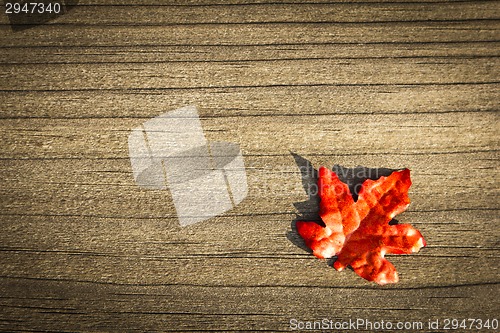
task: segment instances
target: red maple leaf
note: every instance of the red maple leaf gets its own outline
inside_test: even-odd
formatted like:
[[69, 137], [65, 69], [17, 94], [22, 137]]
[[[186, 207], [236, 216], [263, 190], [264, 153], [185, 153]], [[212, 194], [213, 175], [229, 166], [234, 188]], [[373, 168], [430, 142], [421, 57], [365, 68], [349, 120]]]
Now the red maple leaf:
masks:
[[363, 183], [356, 203], [354, 201], [347, 184], [343, 183], [334, 172], [322, 166], [319, 170], [318, 186], [320, 199], [320, 210], [319, 214], [325, 225], [325, 227], [311, 221], [297, 221], [296, 226], [298, 232], [305, 241], [306, 245], [313, 250], [313, 254], [319, 258], [328, 258], [338, 255], [333, 267], [340, 271], [349, 265], [361, 277], [379, 284], [394, 283], [398, 281], [398, 275], [395, 267], [383, 255], [388, 254], [407, 254], [419, 251], [426, 243], [420, 232], [408, 224], [392, 225], [388, 223], [398, 214], [404, 211], [410, 202], [407, 192], [411, 184], [410, 171], [406, 169], [399, 171], [395, 171], [387, 177], [381, 177], [377, 180], [366, 179]]

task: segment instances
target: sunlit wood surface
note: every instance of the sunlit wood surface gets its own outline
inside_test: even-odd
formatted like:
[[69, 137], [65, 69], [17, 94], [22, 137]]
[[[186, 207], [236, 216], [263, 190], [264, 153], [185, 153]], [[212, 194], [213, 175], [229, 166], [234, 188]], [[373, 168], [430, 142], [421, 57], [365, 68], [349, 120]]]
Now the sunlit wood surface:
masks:
[[[82, 0], [65, 14], [45, 24], [13, 31], [5, 14], [0, 15], [0, 330], [7, 332], [84, 332], [291, 331], [290, 320], [353, 320], [422, 322], [426, 332], [442, 332], [427, 327], [429, 321], [452, 319], [499, 319], [499, 133], [500, 3], [496, 1], [357, 2], [281, 1], [156, 1]], [[398, 284], [381, 287], [363, 280], [350, 270], [339, 272], [301, 248], [291, 226], [298, 213], [293, 204], [308, 199], [292, 152], [310, 161], [315, 167], [335, 165], [412, 169], [411, 207], [397, 219], [420, 229], [429, 245], [412, 256], [390, 256], [402, 279]], [[186, 105], [197, 105], [207, 140], [237, 142], [243, 153], [248, 180], [248, 196], [239, 206], [223, 215], [189, 227], [180, 228], [169, 190], [141, 190], [133, 180], [127, 144], [128, 133], [150, 118]], [[387, 331], [366, 328], [357, 331]]]

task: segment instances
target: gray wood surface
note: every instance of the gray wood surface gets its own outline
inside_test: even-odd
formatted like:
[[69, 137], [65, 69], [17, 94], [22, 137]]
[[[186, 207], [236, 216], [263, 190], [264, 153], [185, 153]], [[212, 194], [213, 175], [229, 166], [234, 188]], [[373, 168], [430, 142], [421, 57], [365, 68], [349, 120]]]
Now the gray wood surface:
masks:
[[[499, 174], [500, 1], [360, 1], [352, 2], [286, 1], [152, 1], [82, 0], [67, 13], [47, 23], [13, 31], [5, 14], [0, 15], [0, 330], [7, 332], [84, 332], [291, 331], [290, 320], [357, 320], [424, 323], [421, 332], [442, 332], [427, 326], [429, 321], [452, 319], [500, 319], [499, 266], [500, 249], [498, 180]], [[300, 247], [298, 236], [291, 230], [297, 211], [293, 204], [307, 200], [293, 152], [314, 164], [400, 168], [412, 169], [411, 207], [397, 218], [420, 229], [429, 245], [412, 256], [390, 256], [401, 277], [399, 284], [381, 287], [363, 280], [350, 270], [338, 272]], [[186, 105], [197, 105], [207, 140], [238, 142], [244, 156], [249, 190], [247, 198], [232, 211], [198, 224], [180, 228], [169, 190], [143, 190], [134, 183], [126, 140], [131, 130], [150, 118]], [[363, 327], [356, 331], [396, 331]], [[496, 331], [472, 328], [454, 332]]]

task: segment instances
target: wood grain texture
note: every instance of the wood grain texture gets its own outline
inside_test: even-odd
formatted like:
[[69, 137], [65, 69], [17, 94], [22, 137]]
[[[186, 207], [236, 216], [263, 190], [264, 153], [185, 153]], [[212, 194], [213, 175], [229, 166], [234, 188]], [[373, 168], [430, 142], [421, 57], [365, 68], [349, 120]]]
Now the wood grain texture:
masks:
[[[500, 247], [498, 178], [499, 172], [500, 2], [496, 1], [251, 1], [145, 1], [135, 4], [118, 0], [82, 0], [67, 13], [48, 23], [13, 32], [6, 15], [0, 14], [0, 218], [0, 332], [89, 332], [290, 331], [290, 320], [354, 320], [423, 322], [424, 328], [406, 331], [442, 332], [426, 327], [429, 320], [452, 318], [499, 319]], [[421, 230], [429, 245], [413, 256], [390, 256], [402, 279], [397, 285], [381, 287], [364, 281], [349, 270], [340, 273], [304, 250], [291, 225], [298, 213], [294, 204], [308, 199], [292, 151], [317, 166], [409, 167], [412, 171], [411, 206], [398, 219]], [[134, 183], [126, 140], [131, 129], [158, 115], [185, 105], [197, 105], [207, 140], [238, 142], [244, 157], [249, 189], [247, 198], [231, 211], [193, 226], [180, 228], [169, 190], [143, 190]], [[361, 327], [358, 331], [392, 331]], [[465, 332], [495, 330], [455, 330]]]

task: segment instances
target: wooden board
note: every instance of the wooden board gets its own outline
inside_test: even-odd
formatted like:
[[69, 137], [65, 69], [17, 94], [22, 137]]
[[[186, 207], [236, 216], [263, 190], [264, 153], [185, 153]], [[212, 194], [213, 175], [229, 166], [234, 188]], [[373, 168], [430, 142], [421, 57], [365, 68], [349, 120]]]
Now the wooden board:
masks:
[[[298, 321], [365, 322], [352, 331], [395, 332], [397, 323], [408, 324], [404, 332], [441, 332], [449, 319], [499, 320], [500, 247], [498, 178], [499, 174], [500, 1], [365, 1], [347, 2], [289, 1], [285, 2], [147, 1], [134, 4], [116, 0], [81, 0], [65, 14], [47, 23], [13, 31], [6, 15], [0, 14], [0, 226], [0, 332], [86, 332], [293, 331]], [[416, 255], [389, 257], [400, 273], [400, 283], [381, 287], [360, 278], [350, 270], [339, 272], [307, 252], [291, 226], [299, 213], [294, 204], [308, 200], [293, 153], [319, 167], [335, 165], [412, 169], [411, 206], [398, 219], [421, 230], [429, 245]], [[180, 228], [170, 190], [143, 190], [134, 182], [127, 143], [129, 132], [152, 117], [186, 105], [197, 105], [206, 139], [239, 143], [243, 155], [248, 183], [248, 195], [237, 207], [221, 215], [191, 226]], [[467, 320], [467, 329], [459, 328], [454, 332], [497, 331]], [[439, 319], [440, 327], [429, 326]]]

